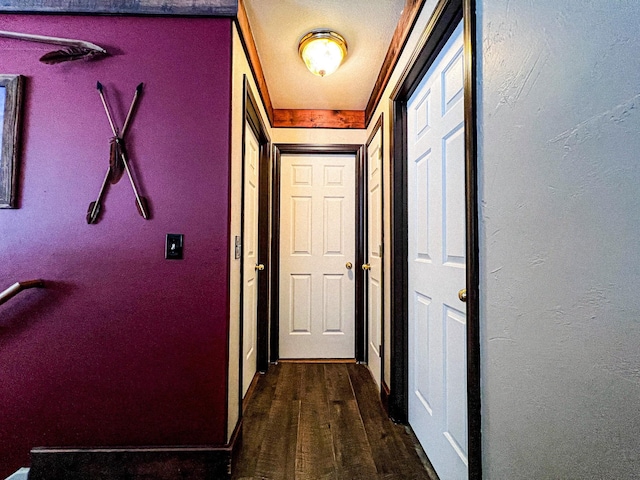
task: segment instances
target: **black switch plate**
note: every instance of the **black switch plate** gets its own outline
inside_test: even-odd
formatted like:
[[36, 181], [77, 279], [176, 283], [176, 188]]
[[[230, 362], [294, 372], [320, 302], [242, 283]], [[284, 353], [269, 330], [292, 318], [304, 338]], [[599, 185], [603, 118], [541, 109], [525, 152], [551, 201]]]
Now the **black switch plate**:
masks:
[[165, 259], [183, 259], [183, 234], [167, 234], [166, 236], [165, 255]]

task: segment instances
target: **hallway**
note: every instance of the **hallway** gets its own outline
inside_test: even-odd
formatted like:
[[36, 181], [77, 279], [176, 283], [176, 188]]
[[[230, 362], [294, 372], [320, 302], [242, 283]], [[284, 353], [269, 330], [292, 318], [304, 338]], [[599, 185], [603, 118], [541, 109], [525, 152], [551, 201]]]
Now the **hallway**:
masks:
[[416, 450], [414, 437], [406, 431], [404, 426], [394, 425], [386, 415], [378, 398], [378, 392], [369, 371], [364, 365], [337, 363], [285, 363], [270, 366], [268, 373], [259, 378], [244, 412], [242, 445], [233, 475], [234, 480], [263, 479], [283, 480], [302, 479], [347, 479], [431, 479]]

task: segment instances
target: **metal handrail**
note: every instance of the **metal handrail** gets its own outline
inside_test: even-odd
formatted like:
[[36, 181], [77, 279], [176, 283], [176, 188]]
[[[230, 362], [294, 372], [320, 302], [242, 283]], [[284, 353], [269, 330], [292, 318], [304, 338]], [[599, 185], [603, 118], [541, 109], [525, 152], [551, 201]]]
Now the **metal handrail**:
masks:
[[0, 305], [6, 302], [22, 291], [26, 289], [33, 288], [44, 288], [44, 281], [40, 279], [36, 280], [32, 280], [20, 282], [15, 283], [5, 290], [0, 293]]

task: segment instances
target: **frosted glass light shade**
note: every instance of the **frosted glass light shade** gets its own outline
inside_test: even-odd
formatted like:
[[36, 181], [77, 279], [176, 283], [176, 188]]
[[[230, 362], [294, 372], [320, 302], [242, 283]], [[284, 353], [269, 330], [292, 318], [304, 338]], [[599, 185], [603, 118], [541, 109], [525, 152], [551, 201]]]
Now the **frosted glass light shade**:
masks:
[[347, 53], [347, 45], [345, 39], [340, 35], [334, 32], [327, 30], [317, 30], [308, 33], [300, 39], [299, 48], [299, 54], [309, 70], [315, 75], [323, 77], [336, 71], [342, 62]]

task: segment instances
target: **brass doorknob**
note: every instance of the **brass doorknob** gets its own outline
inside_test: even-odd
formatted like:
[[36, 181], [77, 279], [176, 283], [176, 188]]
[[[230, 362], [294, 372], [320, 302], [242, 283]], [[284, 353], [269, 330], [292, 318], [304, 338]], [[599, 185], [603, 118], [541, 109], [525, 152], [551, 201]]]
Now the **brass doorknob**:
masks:
[[346, 268], [350, 270], [351, 270], [353, 266], [351, 262], [347, 262], [346, 264]]
[[467, 293], [466, 289], [463, 289], [458, 292], [458, 296], [460, 300], [461, 301], [466, 303], [467, 299]]
[[371, 268], [370, 264], [363, 264], [362, 267], [362, 269], [366, 271], [366, 270], [370, 270]]
[[256, 264], [255, 266], [255, 270], [259, 271], [263, 271], [265, 267], [264, 266], [263, 264]]

